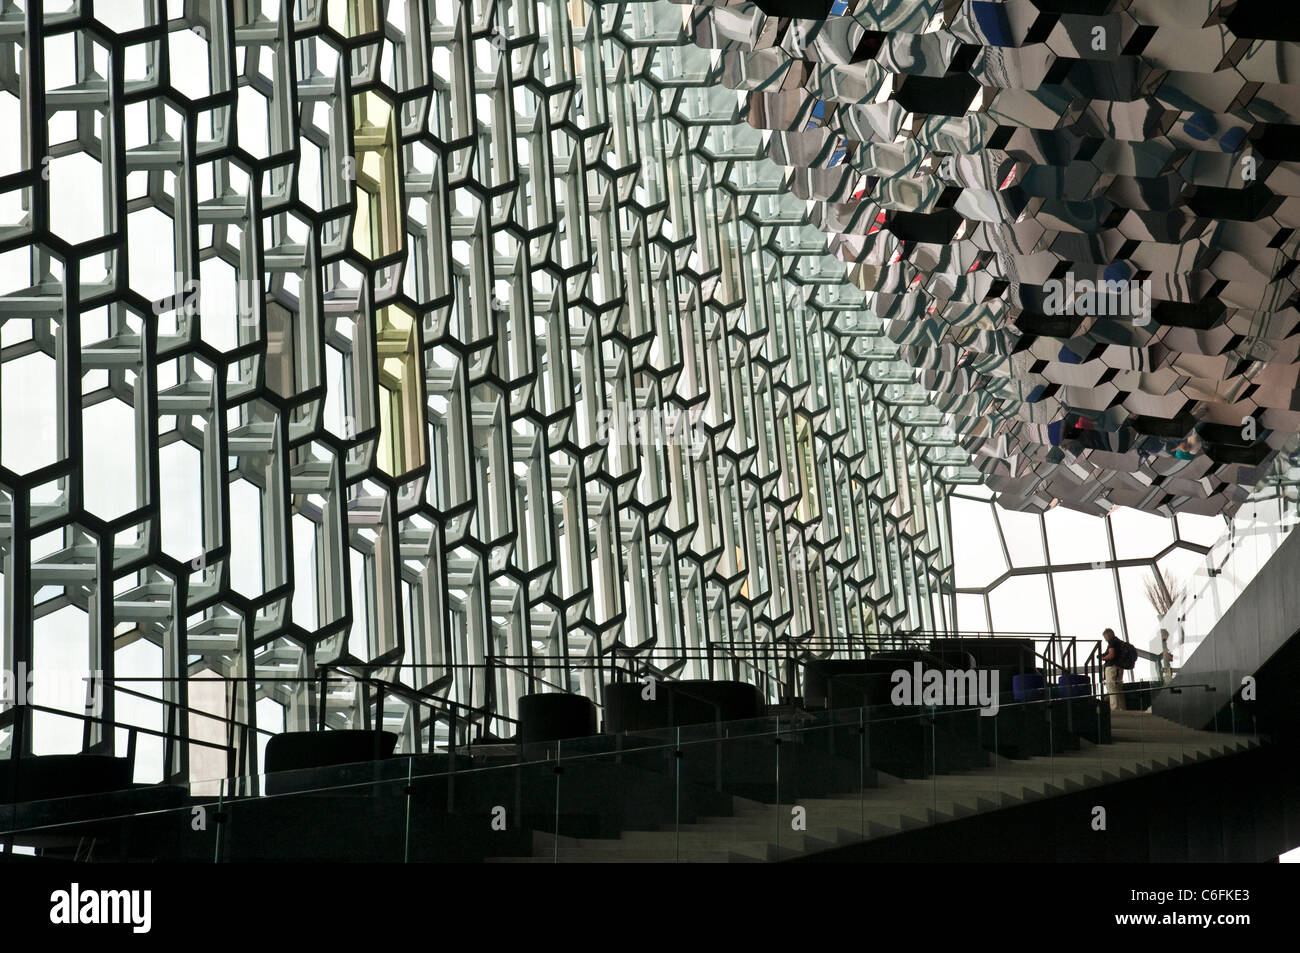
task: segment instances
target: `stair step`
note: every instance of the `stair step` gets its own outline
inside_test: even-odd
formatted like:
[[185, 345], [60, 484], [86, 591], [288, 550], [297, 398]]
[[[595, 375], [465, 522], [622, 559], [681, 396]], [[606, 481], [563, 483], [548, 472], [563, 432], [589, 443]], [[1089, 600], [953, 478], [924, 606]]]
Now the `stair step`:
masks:
[[[1260, 744], [1257, 738], [1188, 731], [1148, 713], [1114, 713], [1111, 743], [1101, 744], [1081, 740], [1078, 749], [1047, 756], [1015, 759], [989, 754], [985, 764], [924, 779], [900, 778], [878, 770], [871, 772], [878, 785], [856, 794], [827, 794], [792, 798], [782, 782], [782, 803], [765, 803], [739, 796], [731, 797], [732, 815], [701, 817], [689, 823], [652, 830], [626, 830], [617, 838], [577, 838], [538, 832], [533, 837], [533, 857], [492, 858], [492, 862], [761, 862], [777, 860], [900, 833], [1006, 807], [1112, 783], [1252, 749]], [[805, 831], [790, 830], [792, 806], [805, 808]]]

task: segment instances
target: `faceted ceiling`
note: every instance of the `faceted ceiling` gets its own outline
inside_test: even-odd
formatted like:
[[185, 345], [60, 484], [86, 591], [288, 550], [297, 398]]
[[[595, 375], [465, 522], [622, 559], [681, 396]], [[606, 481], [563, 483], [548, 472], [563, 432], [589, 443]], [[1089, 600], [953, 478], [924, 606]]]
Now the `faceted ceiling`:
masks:
[[1300, 66], [1300, 21], [1278, 19], [1275, 4], [1244, 0], [1007, 0], [836, 0], [832, 3], [695, 4], [688, 13], [695, 43], [719, 51], [718, 79], [747, 97], [747, 122], [771, 133], [767, 154], [787, 170], [786, 186], [801, 198], [869, 302], [865, 315], [842, 315], [836, 331], [844, 337], [883, 333], [897, 343], [1005, 507], [1042, 510], [1058, 503], [1096, 513], [1122, 504], [1154, 512], [1233, 513], [1299, 425], [1296, 284], [1300, 88], [1289, 75]]

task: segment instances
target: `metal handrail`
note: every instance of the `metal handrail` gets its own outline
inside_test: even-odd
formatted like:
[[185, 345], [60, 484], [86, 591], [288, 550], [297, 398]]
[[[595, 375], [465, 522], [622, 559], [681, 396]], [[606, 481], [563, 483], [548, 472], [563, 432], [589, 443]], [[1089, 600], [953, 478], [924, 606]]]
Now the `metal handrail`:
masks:
[[[318, 726], [323, 728], [328, 708], [326, 701], [329, 683], [336, 677], [362, 686], [361, 715], [369, 723], [373, 691], [375, 712], [382, 716], [385, 697], [392, 695], [429, 712], [433, 723], [447, 723], [449, 750], [471, 740], [462, 730], [478, 725], [480, 741], [494, 719], [517, 730], [519, 719], [485, 705], [480, 707], [387, 679], [365, 669], [503, 670], [522, 674], [546, 687], [564, 690], [560, 685], [536, 674], [535, 668], [555, 666], [570, 669], [607, 671], [615, 681], [644, 676], [658, 658], [675, 663], [692, 659], [707, 660], [710, 678], [718, 665], [741, 665], [766, 682], [768, 696], [775, 682], [779, 701], [795, 696], [794, 685], [782, 685], [781, 666], [803, 662], [822, 652], [854, 651], [869, 655], [900, 644], [921, 648], [924, 637], [970, 638], [1028, 636], [1047, 643], [1046, 650], [1034, 654], [1054, 668], [1070, 669], [1068, 662], [1077, 656], [1077, 640], [1052, 633], [1014, 633], [950, 630], [914, 630], [861, 636], [825, 637], [752, 645], [712, 641], [700, 646], [664, 648], [624, 655], [614, 651], [603, 656], [499, 655], [480, 663], [452, 662], [371, 664], [352, 662], [320, 662], [315, 676], [233, 676], [212, 674], [202, 681], [319, 684]], [[84, 718], [83, 749], [88, 749], [90, 728], [97, 721], [111, 738], [114, 728], [163, 739], [166, 769], [171, 769], [174, 746], [179, 743], [224, 751], [229, 759], [248, 749], [249, 733], [259, 738], [277, 734], [262, 727], [251, 728], [233, 717], [130, 689], [129, 682], [168, 683], [192, 680], [187, 676], [154, 675], [103, 679], [106, 689], [167, 706], [163, 731], [104, 718], [29, 704], [28, 709]], [[197, 715], [226, 726], [229, 744], [191, 738], [183, 730], [182, 716]], [[1091, 681], [1096, 684], [1095, 645], [1084, 665]], [[13, 707], [0, 714], [0, 726], [13, 722], [19, 710]], [[418, 724], [426, 724], [425, 716], [417, 714]], [[592, 702], [603, 709], [599, 697]]]
[[[831, 717], [824, 723], [808, 724], [786, 723], [777, 716], [774, 728], [733, 733], [721, 732], [715, 737], [684, 740], [679, 734], [669, 740], [651, 742], [645, 738], [634, 749], [641, 752], [661, 751], [668, 753], [681, 750], [683, 746], [698, 746], [749, 743], [762, 738], [782, 739], [786, 737], [853, 725], [850, 720], [836, 721]], [[289, 798], [318, 793], [372, 789], [382, 785], [401, 785], [409, 797], [415, 782], [445, 780], [450, 783], [458, 772], [455, 768], [417, 773], [413, 771], [416, 755], [404, 755], [413, 768], [405, 774], [382, 780], [366, 779], [327, 784], [273, 794], [250, 794], [244, 796], [270, 799]], [[882, 711], [869, 718], [872, 709], [888, 710], [893, 706], [856, 706], [859, 716], [857, 727], [916, 720], [921, 725], [945, 714], [958, 714], [979, 710], [977, 706], [945, 707], [923, 706], [924, 711], [903, 713]], [[542, 757], [524, 758], [522, 748], [519, 762], [487, 765], [471, 769], [469, 773], [516, 771], [526, 767], [558, 763], [550, 750]], [[571, 764], [620, 757], [626, 752], [625, 739], [616, 737], [617, 746], [610, 750], [565, 754], [564, 763]], [[76, 826], [87, 819], [81, 818], [0, 831], [0, 836], [11, 838], [16, 834]], [[1168, 686], [1151, 689], [1176, 694], [1198, 688], [1209, 693], [1216, 689], [1207, 683], [1174, 687]], [[1057, 699], [1050, 698], [1011, 703], [1000, 707], [1029, 709], [1035, 706], [1051, 706]], [[139, 811], [95, 816], [94, 821], [121, 820], [136, 816]], [[837, 709], [841, 714], [852, 712], [855, 708]], [[1099, 699], [1103, 696], [1090, 692], [1089, 698]], [[158, 808], [150, 807], [148, 813], [155, 813]], [[178, 809], [189, 812], [190, 806]], [[742, 720], [752, 724], [752, 719]]]

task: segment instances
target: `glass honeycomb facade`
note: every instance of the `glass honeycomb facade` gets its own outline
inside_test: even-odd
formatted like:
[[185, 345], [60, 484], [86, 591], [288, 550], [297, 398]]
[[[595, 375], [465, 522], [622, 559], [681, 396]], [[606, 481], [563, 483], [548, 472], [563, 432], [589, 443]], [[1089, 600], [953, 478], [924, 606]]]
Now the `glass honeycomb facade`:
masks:
[[[137, 780], [198, 780], [255, 773], [268, 735], [316, 726], [389, 728], [403, 751], [430, 751], [454, 733], [506, 736], [520, 694], [565, 689], [598, 698], [613, 669], [689, 678], [720, 659], [761, 666], [764, 646], [954, 627], [953, 556], [946, 499], [952, 487], [980, 481], [948, 423], [767, 151], [767, 135], [743, 121], [746, 101], [720, 82], [722, 58], [689, 42], [689, 9], [662, 3], [412, 0], [0, 2], [0, 123], [13, 134], [0, 141], [0, 637], [4, 668], [102, 672], [102, 716], [85, 720], [74, 698], [36, 706], [5, 700], [0, 743], [40, 754], [136, 747]], [[377, 697], [367, 678], [395, 686]]]

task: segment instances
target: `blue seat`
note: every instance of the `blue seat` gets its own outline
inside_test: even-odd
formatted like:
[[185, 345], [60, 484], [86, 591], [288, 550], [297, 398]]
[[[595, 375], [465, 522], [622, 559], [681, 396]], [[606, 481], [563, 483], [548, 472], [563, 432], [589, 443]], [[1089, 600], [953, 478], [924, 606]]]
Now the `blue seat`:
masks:
[[1066, 673], [1058, 677], [1058, 690], [1061, 697], [1070, 698], [1087, 697], [1091, 692], [1090, 680], [1084, 675]]
[[1040, 700], [1045, 697], [1045, 679], [1042, 674], [1035, 672], [1016, 675], [1012, 677], [1012, 689], [1013, 697], [1016, 702], [1022, 702]]

